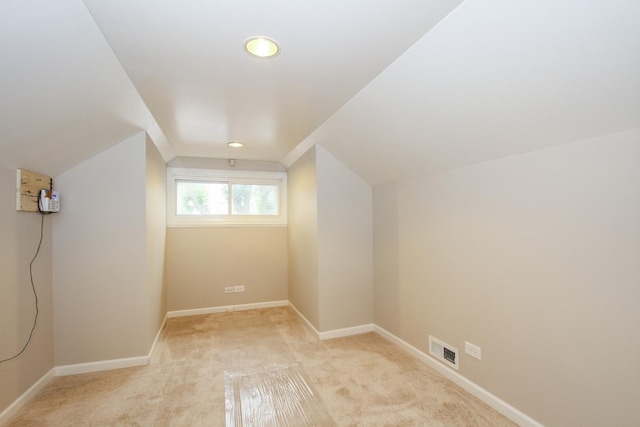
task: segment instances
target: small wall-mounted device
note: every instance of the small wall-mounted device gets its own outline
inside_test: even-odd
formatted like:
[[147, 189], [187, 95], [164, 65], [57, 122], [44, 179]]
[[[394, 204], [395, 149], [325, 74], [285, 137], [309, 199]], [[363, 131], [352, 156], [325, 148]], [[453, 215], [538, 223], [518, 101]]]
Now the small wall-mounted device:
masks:
[[59, 197], [58, 193], [52, 190], [42, 189], [39, 196], [38, 203], [39, 210], [42, 212], [59, 212], [60, 208]]

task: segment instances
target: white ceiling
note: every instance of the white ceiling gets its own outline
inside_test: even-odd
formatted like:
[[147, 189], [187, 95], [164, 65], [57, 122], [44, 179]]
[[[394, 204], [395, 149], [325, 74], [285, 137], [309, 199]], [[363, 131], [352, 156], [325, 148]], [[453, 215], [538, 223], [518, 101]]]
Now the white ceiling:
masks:
[[[404, 0], [400, 3], [388, 0], [324, 0], [311, 3], [297, 0], [264, 1], [254, 0], [226, 1], [176, 0], [84, 0], [87, 7], [130, 78], [179, 156], [216, 157], [278, 161], [321, 124], [456, 6], [461, 0]], [[267, 60], [250, 57], [243, 49], [243, 41], [254, 35], [264, 35], [276, 39], [282, 50], [278, 57]], [[245, 149], [235, 151], [226, 145], [231, 140], [245, 143]]]
[[[632, 128], [640, 128], [640, 3], [636, 0], [583, 1], [579, 0], [506, 2], [495, 0], [367, 0], [281, 1], [121, 0], [3, 0], [0, 19], [0, 163], [30, 169], [53, 176], [140, 131], [148, 130], [166, 158], [189, 156], [280, 161], [287, 167], [306, 147], [318, 142], [370, 183], [377, 184]], [[283, 53], [271, 60], [252, 59], [241, 49], [243, 40], [257, 34], [270, 36], [280, 42]], [[233, 139], [247, 144], [235, 151], [225, 145]]]

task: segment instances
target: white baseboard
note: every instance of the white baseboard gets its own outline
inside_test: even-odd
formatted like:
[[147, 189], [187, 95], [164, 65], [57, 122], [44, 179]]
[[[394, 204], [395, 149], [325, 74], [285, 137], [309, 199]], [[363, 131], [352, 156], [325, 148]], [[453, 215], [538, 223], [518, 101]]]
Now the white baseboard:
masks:
[[289, 302], [285, 300], [280, 301], [275, 301], [256, 303], [245, 304], [214, 307], [194, 309], [171, 311], [167, 312], [167, 318], [172, 318], [189, 316], [209, 314], [223, 313], [237, 311], [287, 306]]
[[289, 301], [288, 304], [302, 321], [309, 330], [314, 334], [316, 338], [319, 338], [320, 334], [319, 332], [305, 316]]
[[403, 340], [382, 328], [374, 324], [374, 331], [383, 337], [407, 351], [420, 360], [426, 363], [445, 377], [453, 382], [491, 407], [517, 424], [522, 427], [543, 427], [543, 425], [502, 400], [455, 371], [447, 367], [425, 353]]
[[55, 368], [52, 368], [10, 405], [0, 413], [0, 426], [5, 425], [9, 420], [13, 416], [40, 391], [55, 377]]
[[117, 369], [148, 365], [151, 359], [152, 354], [155, 349], [161, 333], [165, 326], [168, 318], [168, 312], [163, 320], [147, 355], [128, 358], [117, 359], [93, 362], [69, 365], [58, 366], [54, 368], [55, 376], [64, 376], [88, 373]]
[[325, 340], [361, 334], [375, 331], [374, 330], [374, 324], [368, 324], [345, 328], [322, 332], [319, 332], [303, 314], [289, 301], [289, 305], [299, 317], [318, 339]]
[[168, 316], [168, 314], [165, 314], [164, 318], [157, 333], [150, 349], [147, 356], [150, 361], [151, 357], [154, 351], [161, 334], [165, 327], [167, 322]]
[[128, 358], [100, 361], [70, 365], [59, 366], [54, 368], [56, 376], [63, 376], [80, 374], [133, 367], [148, 365], [160, 335], [166, 323], [168, 318], [197, 315], [202, 314], [218, 313], [263, 308], [286, 306], [289, 301], [274, 301], [268, 302], [220, 307], [218, 307], [167, 312], [163, 321], [148, 354], [149, 355]]
[[136, 357], [116, 359], [69, 365], [58, 366], [54, 368], [56, 376], [65, 376], [103, 371], [148, 365], [150, 358], [147, 356], [139, 356]]
[[0, 426], [4, 425], [14, 414], [18, 411], [37, 393], [49, 383], [55, 376], [63, 376], [117, 369], [147, 365], [158, 341], [161, 333], [165, 326], [167, 321], [166, 314], [147, 356], [134, 357], [130, 358], [111, 360], [79, 364], [58, 366], [53, 368], [35, 383], [0, 414]]
[[362, 334], [374, 331], [374, 324], [366, 324], [357, 326], [322, 332], [319, 333], [319, 340], [325, 340], [356, 335]]

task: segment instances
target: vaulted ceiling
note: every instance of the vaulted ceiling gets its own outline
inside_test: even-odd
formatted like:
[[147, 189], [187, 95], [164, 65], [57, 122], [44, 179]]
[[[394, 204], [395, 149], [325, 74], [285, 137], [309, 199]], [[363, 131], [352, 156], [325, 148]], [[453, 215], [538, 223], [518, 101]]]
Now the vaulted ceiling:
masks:
[[[640, 4], [637, 0], [585, 1], [578, 0], [509, 2], [493, 0], [326, 0], [317, 2], [240, 0], [235, 1], [165, 0], [5, 0], [0, 15], [0, 128], [0, 159], [7, 166], [30, 168], [53, 176], [140, 131], [147, 129], [166, 159], [183, 156], [281, 161], [286, 167], [306, 148], [318, 142], [371, 184], [376, 184], [629, 129], [640, 127]], [[280, 43], [281, 53], [273, 59], [254, 59], [243, 51], [243, 41], [254, 35], [267, 35]], [[246, 146], [235, 150], [227, 146], [228, 141], [242, 141]]]

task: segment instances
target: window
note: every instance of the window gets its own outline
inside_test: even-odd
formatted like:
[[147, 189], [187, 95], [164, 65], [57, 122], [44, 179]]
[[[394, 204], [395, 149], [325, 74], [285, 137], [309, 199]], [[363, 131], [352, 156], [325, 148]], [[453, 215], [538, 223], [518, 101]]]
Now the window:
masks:
[[168, 168], [167, 196], [168, 208], [168, 225], [174, 227], [235, 225], [286, 225], [286, 173], [272, 172], [226, 171], [174, 168]]

